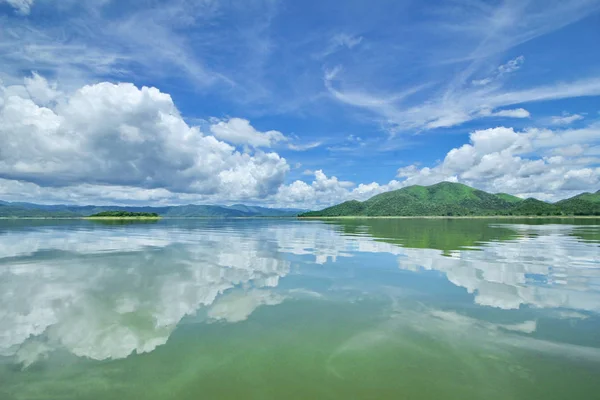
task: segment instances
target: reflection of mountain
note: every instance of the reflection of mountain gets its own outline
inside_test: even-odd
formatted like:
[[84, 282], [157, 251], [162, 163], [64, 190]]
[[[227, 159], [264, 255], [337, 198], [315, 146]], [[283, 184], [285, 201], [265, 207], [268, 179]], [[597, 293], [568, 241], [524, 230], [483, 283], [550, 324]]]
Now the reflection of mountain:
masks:
[[[449, 281], [475, 295], [476, 304], [514, 310], [524, 304], [536, 307], [561, 307], [589, 311], [600, 312], [600, 254], [598, 242], [592, 240], [600, 233], [600, 227], [586, 225], [502, 224], [493, 223], [489, 220], [406, 220], [340, 220], [328, 223], [344, 233], [344, 243], [330, 239], [321, 239], [312, 247], [319, 262], [319, 254], [325, 254], [335, 260], [337, 256], [351, 255], [352, 250], [363, 252], [385, 252], [397, 255], [400, 268], [417, 272], [423, 270], [433, 270], [445, 273]], [[336, 244], [336, 251], [331, 250]]]
[[600, 279], [600, 254], [597, 244], [583, 242], [569, 236], [572, 226], [533, 226], [519, 225], [513, 227], [523, 235], [519, 239], [503, 242], [491, 242], [480, 245], [478, 251], [460, 250], [451, 252], [449, 257], [441, 257], [433, 251], [417, 251], [413, 249], [406, 249], [406, 254], [398, 259], [400, 268], [414, 271], [423, 270], [436, 270], [444, 273], [451, 283], [466, 288], [469, 293], [473, 293], [477, 304], [507, 309], [513, 309], [525, 305], [541, 308], [565, 308], [588, 311], [600, 312], [600, 292], [597, 284]]
[[598, 243], [586, 239], [597, 236], [600, 230], [599, 226], [494, 224], [487, 220], [464, 221], [460, 220], [364, 220], [360, 221], [337, 221], [326, 224], [335, 229], [314, 229], [314, 225], [301, 225], [284, 233], [286, 238], [280, 238], [279, 243], [288, 243], [281, 249], [296, 254], [313, 254], [319, 264], [342, 257], [350, 257], [357, 252], [389, 253], [397, 255], [400, 268], [413, 271], [432, 270], [443, 272], [453, 284], [466, 288], [469, 293], [473, 293], [477, 304], [512, 310], [523, 305], [546, 308], [560, 307], [586, 311], [600, 312], [600, 253]]
[[499, 226], [491, 226], [489, 220], [481, 219], [464, 220], [458, 219], [400, 219], [384, 220], [380, 219], [364, 220], [343, 220], [327, 221], [337, 226], [346, 234], [365, 233], [381, 241], [400, 245], [404, 247], [436, 249], [446, 251], [472, 247], [485, 242], [514, 239], [517, 235], [514, 230]]

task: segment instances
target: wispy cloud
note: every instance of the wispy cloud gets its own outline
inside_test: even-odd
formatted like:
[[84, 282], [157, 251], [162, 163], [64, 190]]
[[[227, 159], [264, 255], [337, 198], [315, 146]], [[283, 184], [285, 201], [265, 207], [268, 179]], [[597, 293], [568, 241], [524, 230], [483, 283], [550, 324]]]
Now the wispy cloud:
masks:
[[[325, 87], [332, 96], [340, 102], [370, 111], [392, 134], [406, 130], [425, 130], [459, 125], [472, 120], [489, 117], [526, 118], [531, 116], [525, 108], [507, 109], [505, 108], [521, 104], [579, 97], [600, 95], [600, 77], [594, 76], [570, 82], [555, 82], [527, 87], [527, 85], [507, 85], [505, 81], [514, 77], [524, 65], [525, 59], [523, 55], [498, 63], [499, 53], [546, 34], [578, 20], [600, 9], [600, 2], [593, 0], [583, 0], [571, 2], [552, 1], [552, 9], [545, 3], [533, 0], [526, 2], [507, 1], [496, 7], [477, 1], [469, 3], [471, 7], [458, 6], [446, 13], [440, 12], [441, 23], [434, 27], [458, 45], [448, 49], [431, 48], [441, 66], [451, 58], [455, 64], [464, 66], [448, 79], [407, 80], [403, 89], [394, 91], [400, 95], [382, 94], [380, 90], [370, 88], [369, 79], [358, 79], [354, 76], [355, 66], [338, 67], [325, 73]], [[390, 71], [384, 65], [380, 65], [381, 72], [371, 70], [369, 74], [358, 68], [362, 76], [377, 76]], [[380, 87], [382, 79], [376, 79], [372, 87]], [[448, 58], [451, 52], [464, 54]]]
[[[110, 2], [99, 0], [78, 2], [65, 2], [55, 6], [61, 9], [61, 23], [48, 22], [41, 24], [28, 20], [5, 20], [0, 28], [0, 44], [4, 78], [15, 77], [19, 80], [23, 70], [39, 70], [51, 75], [74, 81], [73, 86], [77, 86], [84, 82], [117, 77], [124, 79], [143, 78], [170, 78], [174, 76], [189, 82], [196, 88], [204, 88], [220, 83], [226, 87], [235, 86], [235, 80], [227, 75], [230, 71], [214, 62], [210, 62], [211, 50], [223, 48], [224, 41], [233, 40], [238, 31], [232, 30], [220, 37], [213, 32], [207, 34], [207, 29], [220, 14], [220, 3], [212, 0], [193, 2], [178, 0], [166, 2], [144, 2], [137, 8], [123, 2], [119, 15], [107, 14], [104, 9]], [[49, 8], [48, 4], [43, 3], [38, 6]], [[251, 32], [244, 32], [247, 37]]]
[[516, 71], [521, 68], [521, 66], [524, 62], [525, 58], [522, 55], [518, 57], [507, 62], [506, 64], [500, 65], [492, 75], [485, 78], [472, 81], [472, 84], [478, 86], [484, 86], [493, 82], [501, 78], [506, 75]]
[[296, 151], [304, 151], [316, 148], [322, 145], [323, 142], [319, 141], [303, 144], [288, 144], [288, 148], [291, 150]]
[[570, 114], [566, 113], [560, 116], [555, 116], [551, 117], [551, 124], [556, 125], [567, 125], [572, 123], [576, 121], [584, 119], [584, 116], [579, 114]]
[[13, 7], [18, 14], [23, 15], [28, 15], [34, 2], [34, 0], [0, 0], [0, 3], [4, 2], [7, 3]]
[[345, 33], [337, 33], [331, 37], [326, 47], [323, 51], [316, 54], [314, 58], [322, 59], [331, 55], [344, 48], [348, 49], [352, 49], [360, 44], [363, 40], [363, 36], [357, 36]]
[[523, 118], [529, 118], [530, 114], [528, 110], [521, 108], [516, 109], [511, 109], [501, 110], [493, 112], [485, 109], [482, 113], [483, 116], [498, 117]]
[[476, 119], [486, 117], [499, 116], [513, 118], [524, 118], [529, 117], [529, 112], [522, 108], [511, 110], [498, 110], [504, 107], [526, 103], [547, 101], [570, 98], [600, 95], [600, 77], [580, 80], [568, 83], [551, 84], [518, 91], [504, 91], [501, 86], [485, 89], [464, 88], [445, 96], [435, 95], [422, 103], [411, 106], [402, 100], [417, 92], [425, 87], [412, 88], [395, 97], [378, 97], [368, 93], [356, 91], [345, 91], [334, 88], [333, 83], [326, 80], [326, 87], [335, 98], [347, 104], [367, 109], [374, 112], [383, 118], [383, 122], [391, 126], [394, 132], [398, 130], [417, 129], [429, 129], [455, 126]]

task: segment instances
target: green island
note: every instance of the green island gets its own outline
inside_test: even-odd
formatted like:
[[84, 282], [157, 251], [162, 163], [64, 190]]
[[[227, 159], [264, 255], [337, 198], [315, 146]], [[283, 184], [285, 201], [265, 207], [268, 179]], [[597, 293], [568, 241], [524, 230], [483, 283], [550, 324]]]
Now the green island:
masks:
[[149, 219], [153, 220], [162, 218], [157, 213], [147, 212], [140, 212], [118, 211], [106, 211], [98, 213], [83, 218], [88, 219], [145, 219]]
[[415, 185], [377, 195], [363, 202], [352, 200], [318, 211], [306, 212], [298, 216], [302, 218], [353, 217], [483, 217], [500, 216], [555, 217], [600, 216], [600, 190], [594, 193], [583, 193], [573, 197], [553, 203], [549, 203], [532, 198], [524, 199], [504, 193], [493, 194], [458, 183], [446, 182], [441, 182], [430, 186], [423, 186]]

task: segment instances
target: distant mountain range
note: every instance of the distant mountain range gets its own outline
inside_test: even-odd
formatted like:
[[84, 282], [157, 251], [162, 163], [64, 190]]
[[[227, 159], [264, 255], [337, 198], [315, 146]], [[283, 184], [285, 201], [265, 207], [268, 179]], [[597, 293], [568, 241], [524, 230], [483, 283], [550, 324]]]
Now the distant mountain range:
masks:
[[411, 186], [377, 195], [363, 202], [355, 201], [349, 201], [318, 211], [309, 212], [299, 215], [303, 217], [369, 216], [484, 216], [489, 215], [542, 216], [565, 215], [600, 215], [600, 191], [593, 193], [583, 193], [574, 197], [554, 203], [548, 203], [533, 198], [523, 199], [504, 193], [492, 194], [458, 183], [442, 182], [431, 186]]
[[270, 208], [238, 204], [230, 206], [206, 205], [190, 205], [157, 207], [74, 205], [45, 205], [30, 203], [0, 201], [0, 217], [36, 217], [43, 218], [76, 217], [85, 217], [108, 211], [119, 211], [155, 213], [163, 217], [207, 217], [220, 218], [243, 217], [320, 217], [355, 216], [475, 216], [498, 215], [534, 216], [575, 215], [600, 215], [600, 190], [594, 193], [585, 193], [554, 203], [548, 203], [532, 198], [524, 199], [504, 193], [491, 194], [459, 183], [443, 182], [430, 186], [411, 186], [377, 195], [363, 202], [349, 201], [318, 211], [289, 208]]
[[0, 217], [30, 217], [49, 218], [72, 217], [84, 217], [108, 211], [124, 211], [133, 212], [156, 213], [164, 217], [284, 217], [295, 216], [308, 210], [287, 208], [270, 208], [238, 204], [230, 206], [204, 205], [191, 205], [156, 207], [114, 206], [103, 206], [87, 205], [83, 206], [67, 205], [45, 205], [30, 203], [15, 202], [11, 203], [0, 201]]

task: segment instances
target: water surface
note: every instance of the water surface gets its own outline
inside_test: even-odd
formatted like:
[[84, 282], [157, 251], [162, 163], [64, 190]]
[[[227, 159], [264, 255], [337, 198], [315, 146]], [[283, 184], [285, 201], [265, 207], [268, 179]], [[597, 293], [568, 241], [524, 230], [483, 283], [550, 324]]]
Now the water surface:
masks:
[[600, 394], [600, 220], [429, 220], [425, 219], [313, 221], [279, 220], [214, 220], [165, 220], [147, 223], [107, 224], [90, 221], [0, 221], [0, 399], [205, 399], [226, 398], [265, 399], [467, 399], [593, 399]]

